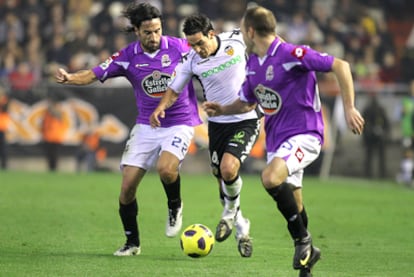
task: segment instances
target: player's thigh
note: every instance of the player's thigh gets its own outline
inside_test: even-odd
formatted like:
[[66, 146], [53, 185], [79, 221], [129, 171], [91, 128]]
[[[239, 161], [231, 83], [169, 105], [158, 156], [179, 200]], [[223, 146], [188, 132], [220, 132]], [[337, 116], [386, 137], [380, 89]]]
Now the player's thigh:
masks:
[[279, 185], [283, 183], [286, 179], [288, 175], [288, 169], [285, 160], [279, 157], [272, 157], [274, 158], [270, 161], [262, 172], [262, 182], [265, 188], [271, 188]]
[[[221, 170], [226, 168], [229, 169], [233, 168], [238, 170], [249, 154], [255, 142], [256, 142], [260, 127], [260, 121], [256, 119], [246, 120], [240, 122], [226, 123], [221, 123], [209, 122], [209, 148], [211, 165], [213, 170], [213, 174], [217, 177], [221, 177]], [[235, 165], [232, 161], [238, 160]]]
[[159, 157], [156, 168], [157, 168], [158, 173], [161, 175], [178, 172], [179, 167], [180, 165], [180, 161], [176, 155], [168, 151], [162, 151]]
[[180, 125], [169, 128], [166, 131], [161, 147], [160, 155], [158, 163], [157, 168], [162, 168], [166, 167], [173, 168], [178, 168], [181, 164], [185, 157], [188, 152], [192, 139], [194, 135], [194, 127], [184, 125]]
[[288, 175], [285, 181], [290, 184], [296, 187], [302, 187], [302, 184], [304, 169], [315, 160], [316, 160], [319, 155], [321, 149], [321, 145], [319, 140], [315, 137], [311, 135], [303, 134], [305, 135], [297, 135], [288, 139], [284, 142], [281, 145], [275, 152], [270, 152], [267, 157], [269, 161], [273, 161], [276, 157], [284, 160], [286, 164], [288, 171]]
[[162, 129], [154, 129], [149, 126], [150, 125], [136, 124], [130, 133], [130, 137], [127, 142], [121, 159], [121, 169], [126, 165], [137, 167], [146, 170], [150, 169], [155, 163], [159, 156], [160, 149], [164, 139]]
[[128, 166], [128, 165], [123, 167], [122, 172], [122, 187], [123, 189], [136, 188], [140, 185], [139, 184], [144, 176], [146, 172], [147, 171], [143, 169], [138, 167], [132, 166]]
[[305, 168], [316, 159], [319, 155], [321, 149], [321, 145], [319, 140], [315, 137], [311, 135], [296, 135], [283, 142], [279, 148], [274, 152], [269, 152], [267, 156], [268, 161], [272, 161], [276, 157], [284, 159], [289, 171], [289, 175], [294, 173]]

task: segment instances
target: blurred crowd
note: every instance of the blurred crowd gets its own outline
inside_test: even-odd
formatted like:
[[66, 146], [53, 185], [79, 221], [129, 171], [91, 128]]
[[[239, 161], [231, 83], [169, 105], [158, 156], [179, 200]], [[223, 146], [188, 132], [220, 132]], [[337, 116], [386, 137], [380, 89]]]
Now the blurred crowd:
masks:
[[[288, 41], [295, 43], [303, 43], [351, 62], [355, 80], [363, 84], [404, 82], [408, 84], [414, 78], [411, 74], [414, 63], [414, 34], [411, 34], [411, 44], [408, 40], [410, 30], [406, 30], [407, 40], [403, 45], [396, 45], [395, 34], [389, 30], [391, 21], [411, 26], [414, 21], [414, 5], [412, 1], [402, 0], [353, 1], [349, 0], [259, 0], [252, 2], [241, 0], [151, 0], [150, 2], [162, 11], [164, 16], [164, 34], [180, 36], [182, 19], [187, 15], [199, 11], [212, 18], [217, 31], [230, 30], [237, 26], [247, 6], [256, 3], [264, 6], [274, 11], [278, 20], [278, 33]], [[121, 31], [129, 24], [122, 16], [122, 9], [131, 1], [63, 0], [0, 0], [0, 82], [7, 85], [11, 92], [30, 92], [41, 82], [50, 80], [58, 66], [62, 66], [72, 71], [90, 67], [102, 61], [131, 41], [137, 39], [132, 35], [126, 35]], [[403, 32], [400, 27], [399, 33]]]

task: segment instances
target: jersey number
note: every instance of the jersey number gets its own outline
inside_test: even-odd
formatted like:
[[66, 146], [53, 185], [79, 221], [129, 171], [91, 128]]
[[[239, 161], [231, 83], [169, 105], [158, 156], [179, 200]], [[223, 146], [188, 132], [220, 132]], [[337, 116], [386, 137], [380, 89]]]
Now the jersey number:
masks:
[[183, 140], [179, 137], [175, 136], [171, 144], [175, 147], [180, 149], [182, 153], [183, 154], [185, 155], [188, 149], [188, 147], [187, 143], [183, 142]]

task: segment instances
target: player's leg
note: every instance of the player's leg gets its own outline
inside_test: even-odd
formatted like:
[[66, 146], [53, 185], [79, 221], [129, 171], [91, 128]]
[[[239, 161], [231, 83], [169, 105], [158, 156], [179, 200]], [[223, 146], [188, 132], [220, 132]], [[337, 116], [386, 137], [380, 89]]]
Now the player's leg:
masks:
[[117, 256], [127, 256], [138, 255], [140, 252], [140, 240], [137, 216], [139, 211], [138, 206], [137, 189], [147, 170], [152, 167], [158, 157], [161, 139], [158, 140], [153, 137], [155, 135], [149, 126], [137, 124], [131, 131], [129, 140], [127, 142], [121, 159], [122, 177], [121, 191], [119, 198], [119, 213], [126, 238], [126, 244], [113, 254]]
[[165, 132], [161, 146], [161, 153], [157, 165], [157, 169], [167, 197], [168, 213], [165, 232], [167, 237], [175, 237], [181, 229], [182, 225], [182, 215], [183, 205], [180, 192], [181, 181], [179, 173], [179, 168], [187, 153], [192, 139], [194, 135], [194, 128], [189, 126], [180, 125], [169, 128], [164, 128], [163, 132]]
[[159, 174], [165, 192], [167, 197], [168, 215], [165, 234], [169, 237], [173, 237], [177, 235], [180, 230], [182, 226], [182, 209], [183, 205], [182, 202], [180, 189], [181, 183], [179, 172], [179, 166], [180, 162], [177, 157], [173, 154], [167, 151], [163, 151], [160, 156], [157, 166], [157, 170]]
[[240, 207], [240, 197], [243, 181], [239, 174], [240, 166], [240, 160], [232, 154], [228, 153], [224, 153], [220, 166], [220, 170], [222, 177], [222, 187], [225, 203], [222, 215], [222, 218], [219, 223], [216, 233], [216, 238], [220, 237], [223, 240], [227, 238], [231, 233], [232, 226], [234, 226], [236, 230], [235, 236], [238, 246], [239, 253], [243, 257], [250, 257], [252, 254], [252, 243], [250, 237], [250, 222], [247, 218], [243, 217]]
[[[295, 200], [297, 204], [299, 213], [302, 219], [304, 225], [307, 230], [308, 228], [308, 217], [305, 208], [303, 204], [302, 189], [301, 187], [295, 187], [294, 185], [290, 184], [292, 188], [294, 195]], [[306, 267], [303, 267], [299, 269], [300, 273], [299, 272], [299, 277], [312, 277], [312, 275], [311, 271], [313, 266], [320, 258], [321, 253], [319, 249], [316, 247], [312, 245], [312, 253], [311, 258]]]
[[224, 240], [230, 235], [233, 224], [236, 228], [236, 232], [235, 236], [238, 244], [238, 249], [242, 257], [250, 257], [252, 253], [252, 245], [250, 237], [250, 221], [243, 217], [240, 207], [240, 198], [243, 182], [240, 172], [241, 164], [245, 161], [258, 137], [260, 126], [260, 120], [254, 119], [224, 125], [227, 132], [224, 133], [225, 138], [220, 140], [219, 144], [222, 144], [216, 149], [224, 149], [219, 165], [225, 204], [221, 220], [216, 231], [216, 239]]
[[312, 238], [306, 227], [307, 216], [303, 209], [301, 189], [293, 192], [291, 187], [302, 188], [303, 169], [318, 157], [320, 150], [320, 144], [317, 138], [307, 135], [300, 135], [289, 139], [278, 149], [273, 153], [268, 153], [268, 166], [262, 171], [262, 181], [265, 188], [275, 201], [279, 210], [288, 222], [288, 228], [295, 245], [295, 252], [293, 260], [293, 265], [294, 269], [301, 269], [300, 276], [309, 269], [309, 274], [311, 268], [320, 257], [320, 251], [312, 245]]
[[221, 178], [219, 178], [220, 184], [220, 188], [222, 193], [223, 199], [223, 210], [221, 218], [216, 230], [216, 240], [220, 242], [223, 241], [229, 237], [231, 233], [233, 228], [236, 215], [240, 205], [240, 193], [242, 185], [242, 180], [238, 174], [238, 171], [240, 163], [238, 159], [232, 155], [228, 153], [224, 153], [221, 159], [220, 164], [220, 170]]
[[305, 227], [306, 229], [308, 225], [308, 219], [307, 215], [303, 202], [302, 192], [302, 188], [300, 187], [295, 187], [291, 185], [296, 203], [298, 208], [299, 213], [302, 218], [303, 223]]
[[123, 226], [126, 239], [125, 245], [115, 252], [114, 255], [119, 256], [125, 256], [140, 255], [140, 243], [138, 223], [137, 219], [138, 213], [138, 202], [136, 198], [136, 193], [138, 186], [145, 174], [147, 170], [133, 166], [124, 166], [122, 172], [122, 179], [121, 190], [119, 200], [119, 213]]

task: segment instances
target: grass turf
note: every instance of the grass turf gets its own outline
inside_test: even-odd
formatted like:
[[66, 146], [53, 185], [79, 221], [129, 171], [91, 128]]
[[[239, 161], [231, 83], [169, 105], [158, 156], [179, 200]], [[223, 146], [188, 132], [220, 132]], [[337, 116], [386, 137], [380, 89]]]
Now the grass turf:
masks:
[[[260, 277], [275, 276], [287, 277], [299, 275], [292, 268], [293, 246], [288, 234], [285, 222], [260, 184], [259, 176], [243, 176], [242, 207], [244, 215], [250, 219], [254, 250], [252, 258], [240, 258], [234, 237], [230, 237], [227, 241], [215, 244], [212, 252], [207, 258], [195, 259], [184, 256], [179, 247], [179, 238], [166, 238], [164, 232], [167, 212], [165, 195], [157, 175], [150, 173], [145, 177], [138, 191], [140, 212], [139, 218], [142, 254], [136, 257], [115, 257], [111, 254], [125, 242], [118, 212], [118, 198], [121, 175], [112, 173], [85, 174], [17, 172], [0, 172], [0, 276], [202, 276], [256, 276]], [[380, 276], [388, 277], [414, 276], [412, 264], [414, 260], [414, 219], [414, 191], [397, 186], [390, 182], [377, 182], [352, 179], [332, 179], [324, 181], [309, 177], [305, 179], [304, 192], [305, 204], [310, 220], [310, 228], [315, 244], [322, 249], [322, 260], [315, 266], [314, 275], [327, 277]], [[214, 230], [221, 214], [216, 182], [210, 175], [182, 175], [182, 195], [184, 202], [184, 227], [194, 223], [202, 223]]]

